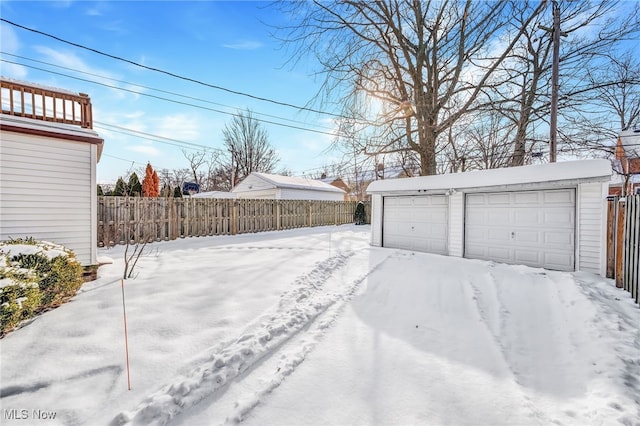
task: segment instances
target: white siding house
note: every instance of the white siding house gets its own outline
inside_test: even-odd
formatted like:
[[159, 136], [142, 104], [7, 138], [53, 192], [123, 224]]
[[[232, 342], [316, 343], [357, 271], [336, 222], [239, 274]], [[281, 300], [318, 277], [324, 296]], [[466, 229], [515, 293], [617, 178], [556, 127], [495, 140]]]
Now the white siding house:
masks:
[[206, 192], [203, 192], [194, 194], [189, 197], [194, 198], [205, 198], [226, 199], [232, 199], [236, 198], [236, 194], [232, 193], [233, 192], [219, 191], [210, 191]]
[[[5, 111], [3, 102], [3, 112], [0, 116], [0, 240], [29, 237], [61, 244], [73, 250], [83, 266], [96, 265], [97, 229], [96, 165], [102, 152], [103, 141], [93, 129], [63, 123], [46, 121], [42, 118], [19, 117]], [[5, 94], [3, 86], [3, 100]]]
[[242, 182], [231, 190], [239, 198], [262, 199], [303, 200], [343, 201], [345, 192], [341, 189], [326, 183], [317, 180], [253, 172], [242, 181]]
[[568, 271], [580, 270], [605, 275], [605, 231], [606, 223], [605, 200], [611, 175], [611, 166], [608, 160], [585, 160], [402, 179], [374, 181], [366, 191], [372, 195], [372, 226], [371, 245], [401, 248], [441, 254]]

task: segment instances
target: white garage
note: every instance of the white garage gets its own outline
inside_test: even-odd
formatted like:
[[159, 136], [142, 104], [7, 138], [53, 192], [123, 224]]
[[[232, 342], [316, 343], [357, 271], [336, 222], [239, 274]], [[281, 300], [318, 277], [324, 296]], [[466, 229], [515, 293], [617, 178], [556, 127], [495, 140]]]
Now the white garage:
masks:
[[605, 261], [604, 243], [606, 220], [605, 202], [608, 184], [611, 178], [611, 167], [608, 160], [584, 160], [412, 178], [375, 181], [369, 185], [368, 191], [372, 196], [371, 245], [396, 248], [567, 271], [582, 270], [604, 275]]
[[384, 215], [383, 238], [386, 247], [405, 248], [420, 251], [441, 254], [447, 254], [447, 230], [448, 202], [445, 195], [433, 195], [431, 196], [392, 196], [384, 198]]

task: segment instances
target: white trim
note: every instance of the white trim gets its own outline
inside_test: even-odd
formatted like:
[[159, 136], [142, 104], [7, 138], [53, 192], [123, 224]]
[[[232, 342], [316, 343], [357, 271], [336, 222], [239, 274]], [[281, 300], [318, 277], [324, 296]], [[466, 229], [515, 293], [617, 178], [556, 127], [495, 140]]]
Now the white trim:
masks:
[[90, 212], [91, 217], [90, 218], [91, 223], [90, 225], [91, 231], [90, 242], [92, 249], [91, 248], [90, 261], [91, 265], [97, 265], [97, 211], [97, 179], [96, 175], [97, 153], [97, 145], [91, 145], [90, 156], [91, 160], [90, 179], [90, 189], [89, 187], [91, 201]]

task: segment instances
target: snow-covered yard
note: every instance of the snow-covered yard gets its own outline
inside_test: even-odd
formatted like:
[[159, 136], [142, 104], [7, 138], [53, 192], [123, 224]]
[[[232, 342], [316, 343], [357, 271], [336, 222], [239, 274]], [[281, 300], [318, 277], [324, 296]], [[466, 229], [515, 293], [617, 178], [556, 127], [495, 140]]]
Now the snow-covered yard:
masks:
[[[99, 252], [115, 261], [100, 268], [98, 281], [86, 284], [71, 302], [44, 315], [0, 341], [2, 424], [155, 424], [206, 425], [241, 422], [251, 425], [352, 424], [640, 424], [640, 310], [625, 291], [614, 288], [611, 281], [584, 273], [568, 273], [372, 247], [368, 246], [369, 227], [340, 226], [224, 237], [196, 238], [153, 244], [137, 266], [138, 277], [125, 283], [132, 390], [127, 390], [120, 277], [123, 269], [122, 246]], [[55, 419], [37, 420], [39, 413], [55, 414]]]

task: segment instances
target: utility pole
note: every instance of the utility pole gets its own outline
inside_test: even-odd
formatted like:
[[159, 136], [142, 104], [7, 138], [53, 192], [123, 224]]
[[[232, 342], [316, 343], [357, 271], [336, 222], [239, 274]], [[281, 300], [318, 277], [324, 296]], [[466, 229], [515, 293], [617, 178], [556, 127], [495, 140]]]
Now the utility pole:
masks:
[[540, 25], [539, 28], [552, 33], [553, 52], [552, 61], [552, 83], [550, 122], [550, 157], [549, 159], [551, 163], [556, 162], [557, 142], [557, 127], [558, 105], [559, 79], [559, 57], [560, 37], [569, 35], [561, 31], [560, 26], [560, 9], [557, 0], [552, 0], [553, 22], [553, 27], [550, 28]]
[[556, 163], [557, 141], [557, 122], [558, 108], [559, 62], [560, 25], [560, 12], [558, 4], [556, 0], [553, 0], [553, 28], [552, 32], [553, 46], [552, 81], [551, 106], [550, 127], [550, 163]]

